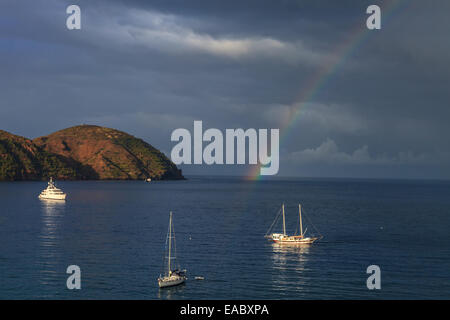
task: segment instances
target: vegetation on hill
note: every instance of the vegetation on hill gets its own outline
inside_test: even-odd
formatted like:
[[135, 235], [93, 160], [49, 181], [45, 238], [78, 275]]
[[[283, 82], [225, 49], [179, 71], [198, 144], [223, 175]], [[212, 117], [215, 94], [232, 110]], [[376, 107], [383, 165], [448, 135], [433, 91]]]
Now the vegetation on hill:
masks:
[[86, 171], [81, 164], [58, 155], [49, 153], [34, 144], [31, 140], [5, 132], [0, 130], [0, 180], [14, 181], [15, 180], [38, 180], [47, 179], [51, 176], [60, 179], [87, 179], [86, 175], [82, 173]]
[[77, 180], [82, 179], [143, 179], [150, 178], [155, 180], [166, 179], [184, 179], [179, 169], [163, 154], [149, 144], [124, 132], [112, 129], [96, 126], [84, 125], [65, 129], [46, 136], [31, 140], [0, 130], [0, 180], [44, 180], [52, 176], [57, 179]]

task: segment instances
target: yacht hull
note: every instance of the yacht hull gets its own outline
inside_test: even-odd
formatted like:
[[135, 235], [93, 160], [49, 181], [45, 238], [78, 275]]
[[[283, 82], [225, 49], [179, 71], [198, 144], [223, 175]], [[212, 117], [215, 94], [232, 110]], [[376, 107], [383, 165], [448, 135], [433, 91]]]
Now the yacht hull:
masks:
[[66, 194], [58, 195], [41, 195], [43, 194], [39, 195], [40, 200], [41, 199], [52, 200], [65, 200], [66, 198]]
[[186, 278], [184, 277], [178, 277], [173, 279], [163, 278], [159, 278], [158, 280], [158, 284], [160, 288], [170, 287], [179, 285], [185, 282]]
[[308, 239], [294, 240], [271, 240], [275, 243], [279, 244], [296, 245], [300, 245], [311, 244], [319, 238], [306, 238]]

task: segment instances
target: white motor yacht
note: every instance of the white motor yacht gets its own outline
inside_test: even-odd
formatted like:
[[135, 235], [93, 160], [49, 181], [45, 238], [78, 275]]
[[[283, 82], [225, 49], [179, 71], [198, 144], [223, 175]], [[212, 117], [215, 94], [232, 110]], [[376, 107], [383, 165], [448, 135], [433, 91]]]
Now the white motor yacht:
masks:
[[60, 189], [56, 187], [54, 182], [52, 178], [50, 178], [50, 180], [46, 189], [45, 189], [39, 194], [39, 198], [42, 199], [61, 200], [65, 200], [66, 198], [66, 194]]

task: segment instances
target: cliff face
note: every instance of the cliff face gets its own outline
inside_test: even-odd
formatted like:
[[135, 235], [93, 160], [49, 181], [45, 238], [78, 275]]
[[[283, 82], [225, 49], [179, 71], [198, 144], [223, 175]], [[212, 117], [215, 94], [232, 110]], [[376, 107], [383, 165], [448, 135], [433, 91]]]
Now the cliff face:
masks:
[[165, 155], [147, 143], [126, 133], [113, 129], [96, 126], [86, 125], [82, 125], [62, 130], [54, 133], [47, 136], [34, 139], [33, 142], [47, 152], [71, 159], [93, 169], [97, 176], [91, 179], [140, 179], [151, 178], [156, 180], [165, 179], [183, 179], [181, 172]]
[[120, 131], [103, 127], [82, 125], [62, 130], [49, 135], [32, 140], [11, 134], [0, 130], [0, 180], [45, 180], [51, 176], [60, 180], [101, 179], [140, 179], [151, 178], [155, 180], [166, 179], [184, 179], [179, 169], [163, 154], [153, 147], [142, 140]]

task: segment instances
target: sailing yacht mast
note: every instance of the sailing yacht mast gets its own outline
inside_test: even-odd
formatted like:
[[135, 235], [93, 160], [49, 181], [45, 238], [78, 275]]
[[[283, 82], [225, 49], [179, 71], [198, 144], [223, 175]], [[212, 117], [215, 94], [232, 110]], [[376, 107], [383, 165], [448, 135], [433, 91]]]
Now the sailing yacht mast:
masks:
[[171, 247], [172, 229], [172, 212], [170, 212], [169, 225], [169, 245], [168, 262], [168, 275], [172, 274], [171, 273]]
[[[322, 235], [320, 238], [313, 236], [305, 236], [307, 231], [307, 227], [303, 232], [302, 217], [302, 208], [300, 203], [299, 206], [299, 224], [300, 230], [296, 229], [295, 234], [290, 236], [286, 233], [285, 212], [285, 207], [283, 202], [281, 213], [278, 211], [277, 215], [274, 221], [269, 229], [266, 234], [265, 237], [276, 243], [287, 244], [312, 244], [313, 242], [322, 238]], [[267, 233], [271, 232], [273, 226], [279, 219], [279, 215], [282, 213], [283, 217], [283, 228], [282, 233], [271, 233], [270, 235]], [[297, 234], [297, 232], [298, 231], [301, 233]]]
[[301, 204], [299, 204], [299, 213], [300, 229], [300, 234], [303, 238], [302, 220], [301, 213]]
[[[169, 287], [181, 284], [185, 282], [186, 278], [186, 270], [179, 270], [179, 266], [177, 262], [175, 262], [175, 267], [173, 272], [171, 266], [172, 260], [176, 260], [176, 250], [175, 233], [173, 225], [173, 215], [170, 211], [169, 220], [169, 230], [167, 234], [169, 238], [168, 245], [168, 265], [167, 274], [158, 278], [158, 284], [160, 288]], [[172, 237], [174, 237], [174, 257], [172, 257]], [[166, 240], [166, 246], [167, 244], [167, 238]]]

